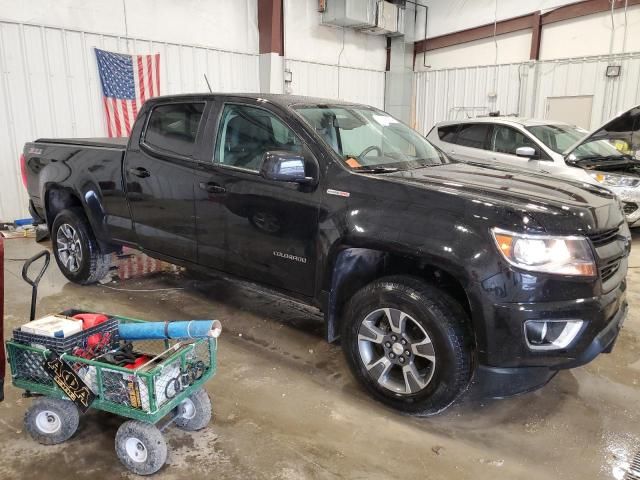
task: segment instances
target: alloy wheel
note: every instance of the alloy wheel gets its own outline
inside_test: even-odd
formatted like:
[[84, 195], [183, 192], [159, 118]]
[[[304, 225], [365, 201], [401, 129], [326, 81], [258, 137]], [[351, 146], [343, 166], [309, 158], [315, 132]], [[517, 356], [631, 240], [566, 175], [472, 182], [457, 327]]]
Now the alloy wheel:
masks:
[[382, 308], [369, 313], [361, 322], [358, 332], [358, 349], [361, 360], [371, 378], [381, 386], [393, 392], [406, 395], [415, 394], [424, 389], [430, 382], [434, 374], [436, 363], [435, 351], [430, 337], [422, 325], [406, 313], [394, 308]]
[[58, 257], [67, 270], [72, 273], [77, 272], [80, 268], [83, 256], [82, 248], [79, 236], [77, 230], [72, 226], [66, 223], [61, 225], [58, 229], [56, 237]]

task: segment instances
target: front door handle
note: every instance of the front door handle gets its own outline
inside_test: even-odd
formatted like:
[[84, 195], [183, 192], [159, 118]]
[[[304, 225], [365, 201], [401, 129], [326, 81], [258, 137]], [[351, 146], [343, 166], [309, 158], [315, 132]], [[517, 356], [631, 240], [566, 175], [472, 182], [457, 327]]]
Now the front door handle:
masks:
[[225, 193], [226, 189], [223, 187], [213, 182], [199, 182], [199, 187], [209, 193]]
[[150, 172], [146, 169], [142, 167], [138, 167], [136, 168], [131, 168], [127, 170], [129, 174], [136, 176], [140, 178], [147, 178], [151, 176]]

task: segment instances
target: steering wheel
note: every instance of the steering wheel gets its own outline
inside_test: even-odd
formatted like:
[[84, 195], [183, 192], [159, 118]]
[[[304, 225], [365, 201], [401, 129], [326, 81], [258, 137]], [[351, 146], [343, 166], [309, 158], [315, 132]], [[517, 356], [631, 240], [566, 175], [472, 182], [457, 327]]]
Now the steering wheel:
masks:
[[365, 156], [372, 151], [376, 150], [378, 154], [378, 156], [382, 156], [384, 154], [383, 153], [380, 147], [373, 145], [364, 149], [358, 156], [359, 159], [361, 159]]

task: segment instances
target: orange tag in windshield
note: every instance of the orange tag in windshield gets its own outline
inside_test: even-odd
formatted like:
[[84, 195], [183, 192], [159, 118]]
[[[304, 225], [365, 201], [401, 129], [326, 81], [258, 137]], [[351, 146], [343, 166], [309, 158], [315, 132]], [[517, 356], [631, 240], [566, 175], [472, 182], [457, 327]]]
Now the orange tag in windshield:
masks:
[[358, 161], [357, 159], [353, 157], [349, 157], [346, 161], [346, 164], [352, 168], [358, 168], [362, 166]]

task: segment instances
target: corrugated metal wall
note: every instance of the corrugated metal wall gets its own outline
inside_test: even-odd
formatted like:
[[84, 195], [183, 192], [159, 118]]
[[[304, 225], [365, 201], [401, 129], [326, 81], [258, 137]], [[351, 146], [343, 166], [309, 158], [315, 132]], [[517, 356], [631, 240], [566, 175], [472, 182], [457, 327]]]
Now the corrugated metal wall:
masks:
[[[588, 95], [593, 95], [591, 127], [595, 128], [614, 115], [640, 103], [640, 52], [625, 55], [589, 57], [560, 60], [428, 71], [416, 73], [414, 77], [415, 108], [414, 115], [415, 128], [425, 134], [439, 121], [459, 119], [487, 114], [498, 109], [503, 114], [512, 114], [545, 119], [548, 97]], [[604, 75], [609, 64], [621, 65], [622, 74], [618, 77], [609, 78]]]
[[8, 221], [27, 216], [27, 197], [21, 182], [18, 158], [25, 142], [40, 137], [77, 137], [106, 136], [101, 92], [93, 47], [114, 51], [136, 53], [161, 53], [161, 94], [169, 94], [208, 91], [203, 76], [205, 72], [214, 91], [238, 92], [259, 90], [258, 55], [216, 50], [200, 46], [182, 45], [106, 35], [41, 26], [0, 21], [0, 221]]
[[291, 72], [292, 78], [290, 89], [292, 94], [339, 99], [372, 105], [384, 109], [385, 79], [385, 72], [374, 70], [332, 65], [288, 59], [285, 64], [285, 68]]

